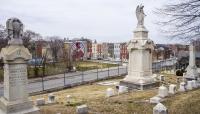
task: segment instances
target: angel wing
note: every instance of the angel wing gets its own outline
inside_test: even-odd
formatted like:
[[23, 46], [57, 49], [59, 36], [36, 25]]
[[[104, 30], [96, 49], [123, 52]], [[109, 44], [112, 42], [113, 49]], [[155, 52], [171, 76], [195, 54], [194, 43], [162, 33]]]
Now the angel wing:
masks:
[[136, 15], [138, 22], [139, 20], [140, 8], [139, 4], [136, 9]]

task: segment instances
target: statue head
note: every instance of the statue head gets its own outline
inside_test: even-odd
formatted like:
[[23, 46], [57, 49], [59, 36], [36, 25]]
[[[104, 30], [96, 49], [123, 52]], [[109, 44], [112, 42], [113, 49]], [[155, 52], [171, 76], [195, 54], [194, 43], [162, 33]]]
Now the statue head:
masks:
[[11, 39], [21, 39], [23, 34], [23, 25], [21, 21], [19, 19], [15, 18], [11, 18], [9, 19], [8, 19], [6, 23], [6, 27], [8, 34], [8, 38]]

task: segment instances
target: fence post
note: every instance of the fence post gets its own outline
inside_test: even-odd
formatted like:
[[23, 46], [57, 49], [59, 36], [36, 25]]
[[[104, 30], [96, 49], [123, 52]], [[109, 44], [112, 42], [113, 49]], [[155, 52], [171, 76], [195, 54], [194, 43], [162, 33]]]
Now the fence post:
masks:
[[64, 72], [64, 88], [66, 84], [65, 74], [65, 70]]
[[82, 84], [84, 81], [84, 71], [82, 69]]
[[119, 75], [119, 62], [118, 64], [118, 77]]
[[97, 69], [97, 81], [99, 79], [98, 74], [98, 66]]
[[108, 67], [108, 78], [109, 76], [109, 65]]

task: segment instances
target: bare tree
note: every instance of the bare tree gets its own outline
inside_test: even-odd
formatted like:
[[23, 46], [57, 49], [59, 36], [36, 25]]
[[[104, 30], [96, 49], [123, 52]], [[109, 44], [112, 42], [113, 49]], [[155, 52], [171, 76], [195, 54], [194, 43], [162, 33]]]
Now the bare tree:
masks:
[[61, 52], [63, 48], [63, 42], [60, 37], [56, 36], [52, 36], [47, 38], [50, 40], [50, 47], [52, 51], [53, 61], [55, 61], [53, 62], [58, 61], [59, 54], [64, 52]]
[[159, 20], [158, 23], [161, 26], [162, 32], [167, 33], [167, 35], [171, 37], [172, 38], [177, 38], [186, 41], [196, 40], [196, 39], [200, 38], [200, 0], [180, 0], [182, 1], [173, 2], [173, 4], [169, 4], [164, 6], [163, 8], [157, 9], [156, 8], [155, 13], [162, 17], [162, 20]]

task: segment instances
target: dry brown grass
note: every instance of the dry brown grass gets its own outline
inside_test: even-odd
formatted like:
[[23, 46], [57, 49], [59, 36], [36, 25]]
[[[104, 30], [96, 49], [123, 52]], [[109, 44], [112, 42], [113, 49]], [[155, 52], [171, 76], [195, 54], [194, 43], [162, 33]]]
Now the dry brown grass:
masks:
[[[76, 106], [82, 104], [87, 104], [89, 108], [90, 114], [152, 114], [152, 110], [155, 105], [151, 104], [150, 104], [146, 101], [157, 94], [157, 90], [156, 88], [148, 90], [142, 91], [134, 91], [127, 93], [119, 95], [114, 96], [110, 98], [106, 98], [105, 95], [105, 90], [109, 87], [116, 88], [113, 86], [102, 86], [95, 83], [91, 85], [85, 85], [69, 89], [64, 90], [62, 91], [54, 92], [57, 98], [58, 104], [57, 104], [45, 106], [40, 106], [42, 114], [57, 114], [55, 113], [59, 112], [62, 114], [75, 114]], [[200, 94], [200, 90], [196, 89], [198, 90], [195, 90], [183, 93], [178, 93], [175, 95], [168, 97], [163, 103], [169, 110], [169, 114], [200, 114], [200, 110], [199, 112], [200, 106], [200, 100], [199, 98]], [[30, 97], [34, 100], [37, 98], [45, 97], [46, 101], [47, 99], [47, 93], [46, 94], [34, 96]], [[66, 98], [67, 94], [72, 96], [72, 100], [71, 104], [66, 103]], [[176, 79], [174, 77], [168, 76], [166, 78], [168, 82], [169, 80], [173, 83]], [[119, 79], [116, 80], [119, 81]]]

